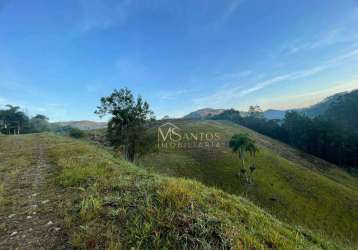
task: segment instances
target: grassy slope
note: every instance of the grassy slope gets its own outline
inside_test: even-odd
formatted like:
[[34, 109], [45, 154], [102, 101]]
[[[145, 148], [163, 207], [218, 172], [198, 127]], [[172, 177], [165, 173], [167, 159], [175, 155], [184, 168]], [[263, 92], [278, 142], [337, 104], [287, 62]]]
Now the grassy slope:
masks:
[[13, 203], [16, 197], [6, 197], [6, 190], [5, 181], [10, 182], [14, 181], [21, 170], [26, 168], [30, 165], [35, 163], [35, 160], [33, 156], [31, 151], [28, 149], [31, 144], [31, 140], [26, 137], [22, 140], [9, 140], [10, 137], [0, 134], [0, 208], [4, 207]]
[[[43, 145], [47, 159], [58, 166], [58, 173], [48, 181], [63, 189], [63, 202], [58, 211], [64, 219], [65, 229], [70, 238], [71, 245], [83, 249], [127, 249], [131, 247], [150, 249], [164, 248], [169, 249], [189, 248], [194, 249], [220, 248], [251, 249], [339, 249], [333, 245], [314, 236], [310, 233], [295, 229], [277, 220], [245, 199], [203, 185], [195, 181], [160, 176], [148, 173], [127, 162], [115, 158], [108, 152], [96, 146], [72, 139], [46, 134], [40, 135], [12, 136], [5, 139], [0, 137], [0, 146], [2, 153], [0, 161], [1, 175], [15, 167], [11, 158], [17, 155], [15, 147], [26, 148], [34, 138]], [[31, 161], [31, 155], [24, 154], [23, 161]]]
[[234, 133], [245, 132], [255, 139], [261, 150], [256, 157], [257, 169], [254, 173], [254, 185], [248, 188], [244, 188], [237, 177], [239, 162], [236, 156], [231, 153], [229, 149], [211, 150], [200, 150], [161, 152], [148, 155], [141, 160], [140, 164], [153, 169], [158, 172], [170, 175], [197, 179], [208, 185], [217, 187], [234, 194], [244, 194], [255, 203], [284, 221], [304, 226], [344, 241], [348, 240], [356, 246], [358, 231], [358, 183], [356, 179], [333, 165], [321, 160], [293, 149], [286, 145], [254, 132], [248, 129], [229, 122], [211, 121], [198, 121], [178, 120], [174, 122], [187, 131], [215, 131], [223, 133], [229, 139]]

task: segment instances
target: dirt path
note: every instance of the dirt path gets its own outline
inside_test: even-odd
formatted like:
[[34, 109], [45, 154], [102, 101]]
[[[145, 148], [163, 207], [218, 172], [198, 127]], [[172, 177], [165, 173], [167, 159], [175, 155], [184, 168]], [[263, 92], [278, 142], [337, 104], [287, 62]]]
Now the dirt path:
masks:
[[61, 194], [49, 181], [57, 168], [46, 161], [44, 146], [39, 138], [34, 136], [34, 140], [32, 144], [32, 153], [35, 157], [35, 163], [25, 168], [21, 168], [14, 178], [5, 179], [6, 193], [6, 197], [10, 198], [12, 202], [0, 210], [0, 249], [69, 249], [61, 244], [64, 240], [61, 221], [56, 214], [61, 197]]

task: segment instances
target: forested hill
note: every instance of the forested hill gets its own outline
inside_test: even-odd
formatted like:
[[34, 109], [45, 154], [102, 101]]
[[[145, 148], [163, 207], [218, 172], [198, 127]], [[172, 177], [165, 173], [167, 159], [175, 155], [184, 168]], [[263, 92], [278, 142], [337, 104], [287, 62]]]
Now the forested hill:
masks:
[[[285, 113], [289, 111], [296, 111], [309, 117], [313, 118], [323, 114], [329, 109], [331, 105], [341, 102], [342, 99], [345, 99], [350, 96], [352, 92], [344, 92], [340, 93], [337, 93], [333, 95], [326, 98], [320, 102], [308, 107], [304, 108], [290, 109], [284, 110], [274, 109], [270, 109], [263, 111], [263, 117], [269, 120], [276, 119], [282, 119], [285, 117]], [[219, 115], [225, 111], [225, 109], [219, 109], [205, 108], [207, 109], [202, 109], [192, 112], [182, 118], [189, 119], [207, 119], [217, 115]], [[242, 117], [247, 116], [249, 112], [243, 111], [239, 111]]]
[[225, 109], [221, 109], [203, 108], [205, 109], [200, 109], [192, 112], [184, 116], [185, 119], [205, 119], [208, 117], [214, 116], [219, 114], [223, 112], [224, 110]]
[[283, 120], [270, 120], [266, 119], [260, 110], [252, 109], [248, 116], [242, 117], [239, 111], [232, 110], [228, 110], [211, 118], [215, 120], [229, 120], [252, 129], [258, 132], [284, 142], [308, 153], [314, 155], [338, 165], [341, 167], [357, 171], [358, 163], [358, 89], [349, 93], [337, 95], [324, 113], [319, 116], [313, 118], [309, 117], [302, 113], [295, 111], [291, 111], [287, 112]]

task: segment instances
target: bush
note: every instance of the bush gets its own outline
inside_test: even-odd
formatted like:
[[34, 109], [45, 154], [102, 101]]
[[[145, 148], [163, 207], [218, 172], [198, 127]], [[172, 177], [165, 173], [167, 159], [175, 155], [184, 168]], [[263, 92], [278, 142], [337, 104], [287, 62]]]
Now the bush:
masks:
[[69, 130], [69, 136], [75, 138], [81, 138], [85, 137], [85, 135], [84, 131], [80, 130], [81, 129], [71, 127]]

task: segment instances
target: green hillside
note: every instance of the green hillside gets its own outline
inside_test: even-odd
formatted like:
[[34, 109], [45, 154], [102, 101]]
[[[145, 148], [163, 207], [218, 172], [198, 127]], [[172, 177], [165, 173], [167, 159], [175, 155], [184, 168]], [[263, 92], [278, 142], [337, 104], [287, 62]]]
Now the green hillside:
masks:
[[66, 126], [77, 128], [83, 130], [89, 130], [105, 128], [107, 125], [107, 123], [105, 122], [84, 121], [83, 121], [70, 121], [66, 122], [57, 122], [51, 123], [52, 129], [53, 129], [64, 127], [68, 127]]
[[[40, 217], [46, 212], [46, 216], [59, 217], [56, 222], [63, 228], [62, 235], [55, 243], [56, 249], [72, 248], [81, 249], [144, 249], [300, 249], [340, 249], [332, 244], [308, 232], [294, 228], [279, 221], [243, 198], [223, 192], [214, 188], [209, 188], [195, 181], [161, 176], [149, 173], [129, 163], [114, 157], [109, 152], [88, 143], [72, 139], [46, 134], [0, 137], [1, 160], [0, 165], [1, 192], [0, 215], [20, 209], [17, 205], [30, 197], [30, 202], [35, 202], [38, 197], [49, 199], [49, 205], [53, 202], [51, 210], [38, 210]], [[20, 192], [34, 192], [27, 188], [17, 187], [13, 180], [31, 178], [35, 175], [35, 185], [29, 182], [30, 187], [35, 188], [39, 195], [24, 195]], [[4, 241], [5, 246], [14, 246], [16, 237], [9, 241]], [[44, 226], [33, 224], [33, 231], [40, 230]], [[1, 231], [0, 240], [8, 237]], [[43, 209], [45, 203], [41, 202], [39, 207]], [[14, 225], [8, 224], [4, 228]]]
[[319, 159], [296, 150], [284, 144], [254, 132], [248, 129], [229, 122], [213, 121], [173, 120], [174, 124], [186, 131], [215, 131], [225, 135], [228, 140], [233, 134], [242, 132], [247, 133], [256, 140], [260, 150], [256, 157], [257, 168], [254, 174], [254, 184], [248, 187], [243, 187], [237, 176], [239, 164], [238, 158], [227, 148], [215, 149], [168, 150], [147, 155], [139, 161], [140, 165], [163, 174], [179, 177], [184, 177], [196, 179], [210, 186], [218, 187], [230, 193], [246, 196], [256, 204], [273, 214], [282, 220], [292, 224], [304, 226], [311, 229], [328, 235], [332, 238], [357, 244], [358, 226], [358, 183], [356, 179], [333, 165]]

